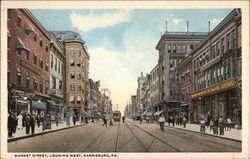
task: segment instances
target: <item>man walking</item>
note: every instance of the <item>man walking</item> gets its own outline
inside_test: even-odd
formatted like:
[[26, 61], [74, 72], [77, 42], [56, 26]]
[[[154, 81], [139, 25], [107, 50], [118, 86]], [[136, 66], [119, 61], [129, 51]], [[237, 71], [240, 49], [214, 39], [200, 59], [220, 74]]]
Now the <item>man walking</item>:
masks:
[[225, 125], [224, 120], [222, 114], [219, 119], [218, 124], [220, 132], [220, 135], [224, 135], [224, 127]]
[[123, 123], [125, 122], [125, 116], [122, 117]]
[[30, 132], [30, 123], [31, 119], [30, 114], [27, 114], [25, 119], [26, 133], [27, 134], [31, 133]]
[[34, 134], [35, 130], [35, 116], [34, 113], [31, 117], [30, 121], [31, 133]]
[[163, 115], [161, 115], [159, 119], [158, 120], [158, 121], [160, 125], [160, 128], [163, 132], [164, 130], [165, 119]]

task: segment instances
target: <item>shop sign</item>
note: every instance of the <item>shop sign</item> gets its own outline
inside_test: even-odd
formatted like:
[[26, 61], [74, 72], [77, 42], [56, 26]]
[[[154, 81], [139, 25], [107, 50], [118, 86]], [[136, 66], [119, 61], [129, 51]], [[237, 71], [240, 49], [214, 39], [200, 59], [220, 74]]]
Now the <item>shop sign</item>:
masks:
[[205, 96], [205, 95], [217, 93], [222, 91], [236, 87], [236, 84], [234, 80], [230, 80], [228, 81], [223, 83], [212, 87], [206, 89], [196, 93], [190, 95], [190, 98], [193, 99], [197, 98], [201, 96]]
[[37, 69], [26, 62], [22, 60], [21, 61], [21, 66], [22, 66], [29, 70], [38, 75], [40, 75], [40, 70]]

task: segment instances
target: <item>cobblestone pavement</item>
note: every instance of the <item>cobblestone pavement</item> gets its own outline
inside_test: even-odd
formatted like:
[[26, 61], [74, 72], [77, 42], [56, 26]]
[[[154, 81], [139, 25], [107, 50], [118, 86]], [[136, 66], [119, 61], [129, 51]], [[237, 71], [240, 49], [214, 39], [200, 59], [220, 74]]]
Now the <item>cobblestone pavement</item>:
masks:
[[165, 127], [165, 132], [161, 131], [158, 124], [150, 123], [144, 123], [140, 124], [138, 121], [134, 122], [127, 119], [125, 123], [114, 122], [114, 126], [103, 127], [102, 122], [87, 124], [77, 127], [42, 135], [19, 140], [8, 143], [8, 151], [11, 152], [241, 152], [242, 147], [241, 142], [233, 141], [213, 136], [202, 136], [198, 133], [169, 127]]

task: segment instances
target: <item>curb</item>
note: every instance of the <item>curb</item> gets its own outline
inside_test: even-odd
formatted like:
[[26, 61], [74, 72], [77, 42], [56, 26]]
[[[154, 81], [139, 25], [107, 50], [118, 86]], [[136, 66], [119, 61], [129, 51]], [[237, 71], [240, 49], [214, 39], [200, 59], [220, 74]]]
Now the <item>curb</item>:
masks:
[[17, 138], [11, 138], [7, 140], [8, 143], [23, 139], [33, 137], [40, 135], [51, 133], [59, 131], [68, 129], [73, 128], [74, 128], [87, 125], [86, 123], [83, 124], [74, 126], [61, 128], [62, 129], [57, 129], [53, 130], [40, 132], [38, 133], [25, 136], [15, 137]]
[[[216, 135], [210, 134], [206, 134], [208, 133], [204, 134], [207, 135], [220, 138], [230, 140], [237, 142], [243, 142], [241, 140], [235, 139], [230, 138]], [[191, 132], [199, 133], [199, 134], [201, 133], [193, 130], [185, 129], [184, 129], [176, 127], [170, 127], [171, 128], [178, 129]], [[168, 126], [163, 125], [166, 127], [168, 127]]]

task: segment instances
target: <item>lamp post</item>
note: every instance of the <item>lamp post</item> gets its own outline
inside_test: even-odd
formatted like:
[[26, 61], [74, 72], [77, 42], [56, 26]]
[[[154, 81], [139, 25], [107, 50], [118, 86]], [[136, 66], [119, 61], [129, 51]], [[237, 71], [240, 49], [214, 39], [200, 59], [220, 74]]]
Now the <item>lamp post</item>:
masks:
[[199, 105], [200, 103], [200, 109], [202, 115], [202, 99], [203, 98], [199, 97], [199, 103], [200, 101]]

